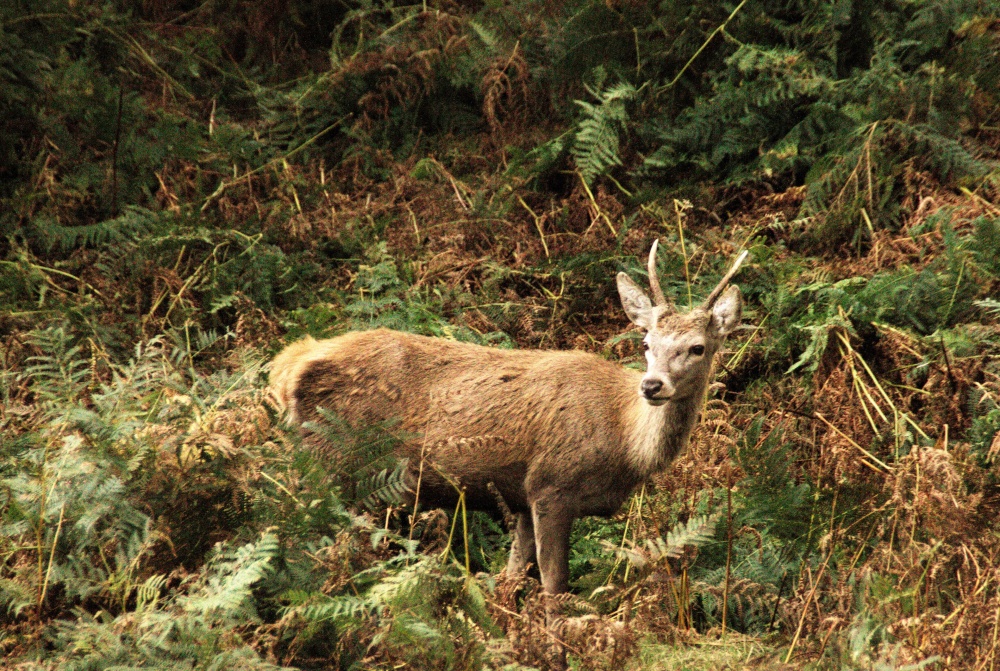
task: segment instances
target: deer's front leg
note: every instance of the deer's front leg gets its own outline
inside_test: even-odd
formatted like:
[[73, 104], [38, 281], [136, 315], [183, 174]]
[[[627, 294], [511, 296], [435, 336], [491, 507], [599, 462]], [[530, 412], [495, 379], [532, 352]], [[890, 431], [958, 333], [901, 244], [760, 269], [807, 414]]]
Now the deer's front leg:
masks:
[[534, 527], [532, 523], [532, 515], [528, 513], [517, 513], [516, 518], [516, 526], [513, 532], [509, 559], [506, 570], [508, 576], [523, 572], [528, 564], [536, 562], [536, 544]]
[[532, 513], [537, 557], [543, 590], [553, 595], [568, 591], [568, 554], [569, 536], [573, 519], [572, 510], [556, 498], [541, 498], [532, 503]]

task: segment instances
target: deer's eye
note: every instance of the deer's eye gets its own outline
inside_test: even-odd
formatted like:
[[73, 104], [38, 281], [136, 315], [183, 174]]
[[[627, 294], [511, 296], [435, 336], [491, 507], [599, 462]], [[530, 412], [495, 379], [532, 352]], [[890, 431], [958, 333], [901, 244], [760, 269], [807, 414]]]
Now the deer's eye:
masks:
[[694, 345], [689, 350], [691, 354], [696, 356], [700, 356], [704, 354], [705, 348], [703, 345]]
[[645, 341], [642, 341], [642, 347], [644, 351], [648, 351], [649, 349], [649, 343]]

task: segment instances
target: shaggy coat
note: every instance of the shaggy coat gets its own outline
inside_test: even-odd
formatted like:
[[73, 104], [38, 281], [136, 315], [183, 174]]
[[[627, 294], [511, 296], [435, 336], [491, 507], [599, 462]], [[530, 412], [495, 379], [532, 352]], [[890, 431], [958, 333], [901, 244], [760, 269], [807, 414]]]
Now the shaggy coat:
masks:
[[660, 301], [656, 306], [622, 273], [617, 281], [627, 315], [647, 332], [645, 343], [648, 369], [645, 374], [622, 367], [593, 354], [576, 351], [503, 350], [382, 329], [351, 333], [323, 341], [306, 338], [287, 347], [271, 364], [271, 387], [293, 423], [315, 421], [320, 407], [357, 426], [395, 419], [411, 438], [402, 444], [399, 456], [407, 458], [406, 484], [413, 490], [419, 481], [420, 505], [455, 506], [460, 487], [470, 508], [498, 512], [497, 492], [518, 520], [507, 570], [523, 570], [528, 563], [538, 563], [544, 589], [551, 594], [568, 590], [568, 535], [574, 518], [615, 513], [637, 485], [668, 464], [686, 446], [704, 399], [714, 353], [738, 321], [741, 301], [737, 287], [731, 287], [715, 307], [706, 305], [680, 315]]

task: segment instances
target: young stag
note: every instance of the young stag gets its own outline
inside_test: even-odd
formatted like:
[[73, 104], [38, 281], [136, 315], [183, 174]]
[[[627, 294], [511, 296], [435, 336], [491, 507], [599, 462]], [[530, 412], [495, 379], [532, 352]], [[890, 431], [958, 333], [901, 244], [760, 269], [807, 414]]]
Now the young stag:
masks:
[[618, 290], [627, 318], [646, 332], [643, 342], [647, 367], [645, 375], [585, 352], [502, 350], [382, 329], [351, 333], [319, 342], [309, 337], [287, 347], [272, 363], [271, 384], [291, 423], [316, 420], [321, 407], [358, 426], [397, 418], [404, 432], [417, 437], [403, 443], [398, 456], [408, 459], [405, 480], [422, 505], [455, 506], [460, 486], [470, 508], [498, 513], [498, 494], [517, 518], [507, 570], [514, 573], [537, 561], [544, 590], [552, 595], [568, 590], [568, 538], [575, 517], [614, 514], [638, 484], [667, 466], [686, 445], [703, 403], [715, 353], [741, 320], [742, 300], [738, 286], [726, 287], [746, 255], [745, 251], [701, 306], [679, 313], [665, 297], [655, 271], [656, 242], [647, 261], [653, 301], [624, 272], [617, 275]]

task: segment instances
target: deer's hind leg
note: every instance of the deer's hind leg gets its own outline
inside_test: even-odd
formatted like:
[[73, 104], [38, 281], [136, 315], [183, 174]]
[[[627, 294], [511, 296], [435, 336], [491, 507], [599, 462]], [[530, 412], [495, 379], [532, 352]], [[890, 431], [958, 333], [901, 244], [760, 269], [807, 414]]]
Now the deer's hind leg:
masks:
[[506, 569], [508, 576], [523, 572], [529, 564], [536, 562], [536, 549], [534, 528], [531, 513], [517, 513], [516, 518], [516, 525], [512, 535], [512, 541], [509, 558]]

